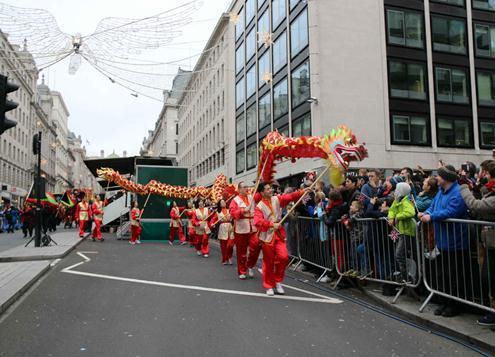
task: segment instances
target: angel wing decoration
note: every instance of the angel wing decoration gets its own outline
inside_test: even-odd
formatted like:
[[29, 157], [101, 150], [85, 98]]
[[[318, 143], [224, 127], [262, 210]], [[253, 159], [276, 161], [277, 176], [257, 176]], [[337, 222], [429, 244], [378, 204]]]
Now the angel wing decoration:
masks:
[[[86, 35], [78, 34], [70, 35], [61, 31], [56, 20], [50, 12], [40, 9], [22, 8], [0, 3], [0, 30], [7, 35], [10, 42], [19, 46], [27, 44], [29, 50], [37, 64], [39, 70], [46, 68], [70, 56], [69, 73], [74, 75], [84, 60], [113, 82], [118, 82], [123, 86], [133, 90], [140, 85], [146, 88], [163, 90], [165, 88], [157, 83], [154, 88], [151, 80], [146, 83], [141, 83], [143, 77], [150, 76], [155, 78], [169, 74], [163, 73], [164, 67], [157, 67], [148, 61], [139, 60], [131, 57], [140, 55], [144, 51], [162, 48], [170, 43], [182, 34], [181, 29], [193, 21], [193, 16], [202, 4], [202, 0], [190, 0], [153, 16], [137, 19], [110, 17], [101, 20], [92, 34]], [[138, 83], [137, 78], [142, 79]]]

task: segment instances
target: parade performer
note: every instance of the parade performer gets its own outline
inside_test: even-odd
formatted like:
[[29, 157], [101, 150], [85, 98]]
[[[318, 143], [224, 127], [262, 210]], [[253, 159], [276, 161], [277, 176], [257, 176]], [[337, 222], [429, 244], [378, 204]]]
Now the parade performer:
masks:
[[178, 232], [180, 243], [182, 245], [186, 244], [182, 226], [183, 226], [183, 224], [180, 217], [180, 209], [175, 201], [173, 201], [172, 206], [172, 208], [170, 214], [171, 219], [170, 226], [169, 240], [169, 244], [172, 245], [175, 239], [175, 233]]
[[192, 223], [192, 220], [194, 216], [194, 205], [192, 200], [187, 201], [187, 207], [184, 212], [184, 213], [188, 219], [187, 226], [187, 241], [189, 242], [189, 246], [190, 248], [195, 247], [195, 234], [194, 227]]
[[196, 244], [196, 251], [198, 256], [203, 255], [206, 259], [209, 255], [209, 243], [208, 236], [210, 232], [208, 221], [209, 212], [208, 208], [205, 208], [203, 199], [199, 199], [196, 204], [196, 208], [194, 211], [194, 215], [192, 221], [194, 228], [195, 232]]
[[254, 222], [256, 227], [259, 231], [259, 238], [262, 243], [263, 258], [262, 273], [263, 286], [266, 290], [266, 294], [270, 296], [274, 296], [274, 287], [278, 294], [284, 294], [284, 290], [281, 284], [284, 278], [285, 272], [288, 262], [288, 253], [285, 241], [286, 233], [280, 222], [282, 218], [282, 209], [286, 207], [291, 201], [296, 201], [304, 194], [305, 190], [300, 190], [289, 194], [285, 194], [277, 196], [273, 196], [273, 189], [271, 185], [261, 183], [258, 188], [258, 191], [261, 195], [262, 199], [257, 205], [254, 214]]
[[95, 225], [95, 227], [92, 232], [92, 238], [94, 242], [96, 238], [97, 239], [101, 242], [105, 241], [102, 237], [101, 231], [101, 227], [103, 219], [103, 203], [100, 199], [98, 195], [96, 195], [93, 203], [91, 207], [91, 209], [93, 214], [93, 218]]
[[134, 201], [131, 206], [132, 206], [132, 209], [130, 213], [131, 223], [131, 239], [129, 243], [133, 245], [137, 244], [141, 244], [140, 237], [141, 229], [141, 225], [140, 221], [141, 217], [141, 210], [139, 209], [138, 202]]
[[85, 233], [86, 226], [91, 214], [91, 211], [89, 203], [88, 203], [86, 198], [84, 195], [81, 202], [77, 204], [76, 214], [79, 224], [79, 236], [80, 238], [84, 237]]
[[[242, 280], [246, 279], [246, 273], [251, 277], [255, 276], [253, 268], [257, 262], [261, 249], [257, 235], [257, 231], [253, 219], [254, 217], [255, 199], [252, 195], [248, 195], [248, 188], [243, 181], [238, 184], [238, 190], [239, 194], [233, 199], [229, 207], [230, 214], [234, 220], [234, 231], [237, 261], [237, 267], [239, 278]], [[249, 248], [249, 256], [248, 253], [248, 246]]]
[[229, 211], [226, 204], [225, 200], [220, 200], [217, 206], [217, 212], [213, 217], [211, 223], [211, 227], [215, 224], [219, 224], [217, 237], [220, 243], [222, 259], [222, 265], [232, 265], [232, 259], [234, 243], [234, 239], [232, 221]]

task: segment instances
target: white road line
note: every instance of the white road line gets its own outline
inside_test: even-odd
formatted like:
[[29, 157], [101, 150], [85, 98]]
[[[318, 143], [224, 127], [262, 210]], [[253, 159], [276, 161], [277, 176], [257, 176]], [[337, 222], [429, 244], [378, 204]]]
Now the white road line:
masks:
[[81, 253], [92, 254], [98, 254], [98, 251], [80, 251]]
[[86, 262], [81, 262], [62, 270], [62, 272], [77, 275], [97, 278], [135, 283], [158, 286], [168, 287], [191, 290], [212, 292], [235, 295], [248, 296], [263, 298], [299, 301], [324, 303], [331, 304], [343, 303], [341, 300], [329, 298], [326, 297], [322, 299], [293, 296], [278, 295], [270, 297], [265, 294], [234, 290], [212, 288], [190, 285], [175, 284], [145, 280], [119, 277], [101, 274], [90, 273], [70, 270]]
[[[333, 300], [338, 301], [335, 303], [340, 303], [343, 301], [338, 299], [333, 298], [320, 294], [316, 293], [303, 289], [288, 285], [284, 284], [282, 284], [282, 286], [293, 290], [301, 292], [306, 294], [311, 295], [325, 299]], [[260, 274], [262, 274], [262, 270], [258, 268], [259, 269], [257, 269]]]
[[85, 262], [89, 262], [91, 259], [85, 255], [81, 252], [77, 252], [78, 255], [82, 257], [85, 261]]
[[61, 259], [59, 258], [57, 259], [56, 259], [53, 261], [52, 262], [50, 265], [50, 267], [54, 267], [55, 265], [61, 261]]

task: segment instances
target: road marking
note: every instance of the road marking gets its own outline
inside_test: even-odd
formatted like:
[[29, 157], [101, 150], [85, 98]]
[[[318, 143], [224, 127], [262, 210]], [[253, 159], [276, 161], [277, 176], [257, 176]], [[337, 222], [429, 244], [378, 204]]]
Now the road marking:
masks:
[[85, 255], [81, 252], [77, 252], [78, 255], [82, 257], [85, 261], [85, 262], [89, 262], [91, 259]]
[[[121, 277], [72, 270], [72, 269], [89, 261], [87, 257], [83, 256], [86, 261], [80, 262], [64, 269], [61, 271], [65, 273], [96, 278], [119, 281], [150, 285], [183, 289], [201, 291], [212, 292], [235, 295], [257, 297], [261, 298], [300, 301], [332, 304], [338, 304], [344, 302], [341, 300], [319, 295], [325, 298], [308, 298], [304, 297], [280, 295], [268, 296], [266, 294], [226, 289], [210, 288], [192, 285], [186, 285], [160, 282], [156, 281], [145, 280]], [[301, 289], [297, 290], [307, 293], [309, 293]]]
[[61, 259], [59, 258], [57, 259], [55, 259], [50, 265], [50, 267], [54, 267], [55, 265], [61, 261]]

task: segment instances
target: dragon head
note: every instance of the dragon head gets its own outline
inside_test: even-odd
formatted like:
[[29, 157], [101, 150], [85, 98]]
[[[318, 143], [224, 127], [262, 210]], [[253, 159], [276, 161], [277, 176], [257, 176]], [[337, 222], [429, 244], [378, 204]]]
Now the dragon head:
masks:
[[368, 156], [368, 153], [364, 143], [359, 145], [355, 136], [349, 128], [345, 126], [340, 126], [336, 129], [333, 129], [330, 134], [325, 135], [322, 141], [322, 147], [328, 155], [329, 164], [343, 172], [348, 170], [350, 162], [355, 161], [361, 161]]

